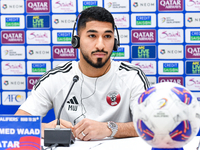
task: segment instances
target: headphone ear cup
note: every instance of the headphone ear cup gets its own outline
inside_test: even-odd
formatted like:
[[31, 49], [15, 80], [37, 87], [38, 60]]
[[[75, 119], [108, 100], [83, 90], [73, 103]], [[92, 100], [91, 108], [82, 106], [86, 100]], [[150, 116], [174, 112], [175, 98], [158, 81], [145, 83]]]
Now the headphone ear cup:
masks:
[[73, 36], [72, 39], [71, 43], [73, 48], [79, 48], [80, 46], [80, 38], [77, 36]]
[[114, 38], [114, 45], [113, 50], [116, 51], [117, 51], [118, 47], [118, 42], [116, 38]]

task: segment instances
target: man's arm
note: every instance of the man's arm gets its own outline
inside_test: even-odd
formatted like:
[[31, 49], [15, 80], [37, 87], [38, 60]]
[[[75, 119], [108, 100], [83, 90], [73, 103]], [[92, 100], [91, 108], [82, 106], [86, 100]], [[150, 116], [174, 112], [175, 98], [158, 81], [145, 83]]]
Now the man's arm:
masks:
[[[87, 141], [93, 139], [103, 139], [103, 138], [111, 136], [112, 132], [111, 129], [108, 128], [107, 123], [108, 122], [100, 122], [92, 120], [85, 118], [74, 126], [73, 132], [76, 137], [82, 140]], [[134, 127], [133, 122], [129, 122], [127, 123], [117, 123], [118, 127], [118, 130], [114, 137], [117, 138], [131, 137], [138, 136], [136, 132]]]

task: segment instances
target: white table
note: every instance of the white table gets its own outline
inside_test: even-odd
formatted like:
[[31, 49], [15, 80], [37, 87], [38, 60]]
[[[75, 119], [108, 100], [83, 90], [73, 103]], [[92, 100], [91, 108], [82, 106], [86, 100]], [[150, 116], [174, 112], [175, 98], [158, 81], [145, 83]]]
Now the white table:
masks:
[[[151, 146], [149, 145], [139, 137], [134, 137], [136, 138], [131, 138], [113, 139], [109, 139], [109, 138], [101, 140], [91, 141], [81, 141], [77, 139], [76, 140], [74, 144], [73, 144], [69, 147], [59, 147], [55, 149], [58, 150], [67, 150], [65, 149], [72, 150], [151, 150]], [[189, 143], [183, 147], [184, 149], [185, 150], [196, 150], [200, 140], [200, 136], [197, 136]]]

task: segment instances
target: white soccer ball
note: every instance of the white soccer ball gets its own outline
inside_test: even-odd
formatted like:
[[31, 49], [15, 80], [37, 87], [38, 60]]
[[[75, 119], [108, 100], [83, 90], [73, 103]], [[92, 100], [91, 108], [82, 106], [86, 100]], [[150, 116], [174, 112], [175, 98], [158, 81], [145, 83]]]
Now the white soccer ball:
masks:
[[158, 83], [151, 87], [143, 93], [141, 95], [138, 100], [137, 104], [133, 105], [133, 112], [134, 110], [133, 119], [134, 125], [139, 136], [150, 145], [155, 148], [181, 148], [190, 141], [191, 141], [193, 137], [197, 135], [200, 125], [200, 105], [197, 99], [189, 90], [182, 86], [178, 84], [169, 82], [164, 82], [162, 83]]

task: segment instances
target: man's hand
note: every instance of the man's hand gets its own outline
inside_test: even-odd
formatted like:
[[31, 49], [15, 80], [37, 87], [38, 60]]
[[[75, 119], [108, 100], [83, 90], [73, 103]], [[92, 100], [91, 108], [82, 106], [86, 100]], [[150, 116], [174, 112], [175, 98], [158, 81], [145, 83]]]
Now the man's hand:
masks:
[[[49, 123], [42, 123], [42, 138], [44, 138], [44, 129], [47, 128], [55, 128], [57, 123], [57, 119]], [[72, 122], [70, 122], [60, 119], [60, 127], [63, 128], [69, 128], [73, 129], [73, 127], [71, 123]]]
[[107, 127], [107, 123], [105, 122], [100, 122], [88, 119], [87, 120], [86, 118], [82, 120], [74, 126], [73, 132], [75, 136], [76, 137], [81, 140], [87, 141], [93, 139], [102, 139], [111, 135], [111, 130]]

